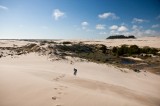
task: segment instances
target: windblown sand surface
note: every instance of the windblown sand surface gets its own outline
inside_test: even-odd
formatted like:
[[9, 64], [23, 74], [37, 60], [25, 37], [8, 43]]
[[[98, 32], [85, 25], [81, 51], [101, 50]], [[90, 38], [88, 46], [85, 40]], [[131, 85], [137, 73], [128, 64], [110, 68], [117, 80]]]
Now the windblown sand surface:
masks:
[[[136, 73], [128, 69], [121, 69], [114, 66], [94, 63], [85, 61], [80, 61], [80, 59], [68, 57], [68, 60], [64, 60], [52, 61], [46, 56], [40, 56], [34, 52], [29, 54], [23, 55], [12, 58], [9, 56], [0, 58], [0, 106], [160, 106], [160, 76], [147, 72]], [[78, 69], [77, 77], [73, 75], [73, 68]], [[15, 41], [17, 45], [19, 41]]]

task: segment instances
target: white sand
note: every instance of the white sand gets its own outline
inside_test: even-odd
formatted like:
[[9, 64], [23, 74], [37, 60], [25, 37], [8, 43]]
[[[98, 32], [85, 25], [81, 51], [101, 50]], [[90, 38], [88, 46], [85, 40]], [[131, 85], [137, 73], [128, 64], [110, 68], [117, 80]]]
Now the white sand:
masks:
[[27, 41], [22, 41], [18, 40], [20, 41], [16, 40], [0, 40], [0, 47], [10, 47], [17, 46], [18, 47], [23, 46], [29, 43], [32, 43]]
[[[120, 69], [126, 72], [121, 72], [119, 68], [109, 65], [98, 64], [90, 62], [77, 62], [73, 60], [73, 64], [70, 64], [70, 61], [63, 60], [57, 61], [50, 61], [50, 59], [45, 56], [38, 56], [37, 54], [31, 53], [32, 54], [23, 55], [16, 58], [6, 57], [0, 58], [0, 106], [160, 106], [160, 76], [147, 72], [137, 73], [127, 69]], [[73, 68], [77, 68], [78, 70], [77, 76], [73, 76]]]

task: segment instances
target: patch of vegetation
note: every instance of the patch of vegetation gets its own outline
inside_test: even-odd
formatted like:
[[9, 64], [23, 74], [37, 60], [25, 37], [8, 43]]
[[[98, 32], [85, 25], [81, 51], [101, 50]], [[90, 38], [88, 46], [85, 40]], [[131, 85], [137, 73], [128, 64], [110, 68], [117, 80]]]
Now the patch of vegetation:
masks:
[[69, 41], [66, 41], [62, 42], [62, 44], [71, 44], [73, 43]]
[[140, 70], [136, 69], [133, 70], [133, 71], [138, 73], [141, 72]]
[[[83, 58], [88, 60], [97, 62], [101, 62], [106, 63], [104, 62], [108, 61], [108, 57], [106, 53], [107, 53], [107, 47], [104, 45], [92, 45], [82, 44], [78, 43], [80, 44], [65, 45], [58, 45], [57, 44], [56, 49], [59, 51], [64, 54], [65, 51], [66, 55], [69, 55], [78, 57]], [[71, 53], [73, 54], [70, 54]]]
[[[147, 48], [147, 50], [146, 51], [146, 47], [142, 48], [140, 48], [136, 45], [130, 45], [132, 46], [124, 45], [120, 46], [122, 47], [114, 47], [111, 49], [106, 49], [108, 48], [104, 45], [100, 44], [95, 45], [83, 44], [78, 43], [80, 44], [64, 45], [56, 45], [55, 49], [59, 51], [59, 53], [55, 53], [55, 54], [63, 56], [70, 55], [68, 56], [73, 56], [83, 58], [91, 61], [103, 63], [109, 63], [118, 64], [122, 64], [122, 58], [126, 56], [140, 56], [141, 53], [151, 53], [155, 54], [159, 51], [157, 49], [153, 48]], [[134, 65], [136, 62], [137, 61], [134, 61]]]
[[74, 44], [70, 46], [66, 45], [56, 45], [56, 47], [59, 51], [63, 52], [67, 52], [78, 53], [88, 53], [92, 52], [92, 47], [91, 47], [88, 45]]
[[114, 55], [121, 56], [131, 56], [137, 54], [138, 55], [142, 53], [147, 54], [152, 54], [156, 55], [158, 53], [158, 49], [154, 48], [146, 47], [140, 48], [136, 45], [130, 45], [132, 46], [124, 45], [120, 46], [122, 47], [113, 47], [112, 52]]
[[155, 48], [151, 48], [147, 46], [145, 48], [144, 46], [141, 50], [142, 53], [151, 54], [152, 54], [156, 55], [158, 51], [159, 50]]
[[[99, 44], [95, 45], [90, 44], [84, 44], [78, 43], [80, 44], [64, 45], [56, 45], [55, 49], [59, 51], [60, 52], [56, 54], [59, 55], [63, 56], [61, 57], [70, 56], [77, 57], [89, 60], [90, 61], [96, 62], [99, 63], [106, 63], [113, 64], [119, 67], [126, 67], [131, 69], [135, 72], [139, 73], [141, 71], [139, 70], [144, 68], [142, 65], [138, 66], [136, 65], [142, 62], [140, 61], [133, 60], [131, 59], [126, 60], [122, 57], [129, 56], [133, 56], [131, 57], [137, 56], [144, 59], [142, 60], [144, 60], [146, 64], [151, 63], [151, 64], [155, 64], [156, 59], [155, 61], [151, 56], [147, 58], [143, 58], [143, 56], [141, 57], [141, 53], [146, 54], [146, 56], [151, 55], [150, 53], [156, 54], [157, 56], [158, 49], [154, 48], [146, 47], [140, 48], [136, 45], [130, 45], [132, 46], [124, 45], [120, 46], [122, 47], [114, 47], [110, 49], [109, 49], [104, 45]], [[137, 69], [135, 69], [135, 67], [140, 67]], [[149, 67], [148, 64], [147, 66]], [[151, 61], [152, 59], [152, 63]], [[157, 64], [159, 64], [158, 62]], [[125, 61], [122, 61], [123, 60]]]

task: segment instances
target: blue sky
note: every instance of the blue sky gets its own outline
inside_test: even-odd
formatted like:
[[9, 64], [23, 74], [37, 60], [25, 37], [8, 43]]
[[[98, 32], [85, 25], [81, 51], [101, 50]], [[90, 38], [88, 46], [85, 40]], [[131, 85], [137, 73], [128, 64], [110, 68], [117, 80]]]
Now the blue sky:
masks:
[[0, 38], [21, 39], [21, 38], [32, 39], [104, 39], [109, 36], [117, 34], [134, 35], [138, 37], [145, 36], [160, 36], [160, 0], [0, 0]]

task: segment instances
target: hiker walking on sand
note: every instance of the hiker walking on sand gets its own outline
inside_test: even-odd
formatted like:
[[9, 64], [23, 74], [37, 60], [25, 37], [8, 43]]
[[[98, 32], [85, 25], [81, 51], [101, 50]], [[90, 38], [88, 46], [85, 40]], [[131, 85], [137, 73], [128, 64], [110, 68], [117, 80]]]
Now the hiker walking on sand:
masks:
[[77, 71], [77, 69], [74, 68], [74, 74], [76, 77]]

